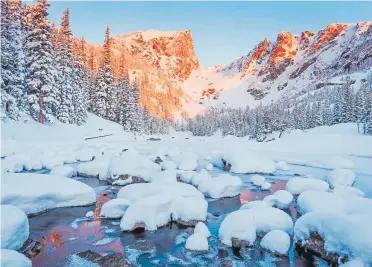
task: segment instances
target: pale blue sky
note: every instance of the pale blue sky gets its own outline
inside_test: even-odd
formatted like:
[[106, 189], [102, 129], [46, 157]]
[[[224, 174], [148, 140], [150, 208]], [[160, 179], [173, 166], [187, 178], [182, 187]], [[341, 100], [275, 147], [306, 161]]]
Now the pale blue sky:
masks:
[[74, 35], [79, 36], [84, 36], [87, 41], [96, 44], [102, 44], [106, 25], [111, 28], [112, 35], [128, 32], [152, 29], [168, 31], [191, 29], [196, 52], [202, 66], [212, 66], [218, 64], [225, 64], [246, 53], [265, 37], [275, 41], [278, 31], [289, 31], [298, 34], [305, 30], [316, 32], [334, 22], [354, 22], [372, 20], [372, 2], [117, 2], [101, 2], [53, 1], [49, 10], [51, 20], [59, 25], [64, 9], [70, 8], [71, 27]]

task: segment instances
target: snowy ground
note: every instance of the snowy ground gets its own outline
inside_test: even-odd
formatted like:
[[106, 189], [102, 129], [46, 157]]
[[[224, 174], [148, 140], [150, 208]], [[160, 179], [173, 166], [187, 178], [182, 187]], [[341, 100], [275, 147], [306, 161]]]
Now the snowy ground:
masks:
[[[99, 215], [120, 219], [122, 216], [122, 230], [129, 230], [142, 220], [147, 222], [146, 229], [164, 232], [163, 226], [172, 219], [206, 222], [212, 236], [207, 238], [198, 233], [188, 238], [190, 234], [178, 238], [186, 256], [183, 260], [193, 262], [192, 250], [207, 251], [205, 258], [212, 256], [220, 239], [226, 246], [232, 246], [231, 237], [242, 237], [252, 243], [267, 235], [260, 245], [267, 250], [283, 254], [288, 250], [288, 237], [282, 232], [275, 232], [269, 235], [270, 231], [284, 231], [301, 242], [309, 236], [309, 229], [318, 227], [317, 221], [328, 222], [328, 218], [315, 213], [323, 212], [305, 194], [307, 189], [315, 190], [314, 196], [328, 190], [332, 201], [340, 196], [365, 199], [352, 202], [369, 206], [372, 195], [372, 137], [359, 135], [355, 124], [347, 124], [316, 128], [306, 132], [296, 131], [285, 135], [280, 139], [267, 143], [261, 143], [231, 136], [194, 137], [187, 133], [172, 133], [166, 136], [157, 136], [162, 140], [152, 141], [145, 136], [137, 137], [122, 131], [120, 126], [90, 115], [87, 124], [83, 127], [58, 124], [53, 126], [41, 125], [31, 121], [2, 123], [2, 178], [2, 191], [2, 204], [14, 205], [28, 213], [36, 213], [57, 207], [78, 206], [94, 203], [97, 194], [96, 208], [79, 208], [85, 212], [71, 220], [71, 229], [81, 229], [81, 224], [94, 225]], [[217, 224], [210, 221], [212, 217], [210, 212], [216, 204], [225, 201], [212, 199], [236, 196], [241, 192], [239, 205], [227, 212], [217, 211], [225, 214], [216, 219]], [[118, 194], [109, 198], [100, 194], [109, 188], [105, 179], [123, 186], [140, 178], [150, 183], [133, 185], [134, 189], [141, 186], [141, 190], [129, 190], [132, 185], [124, 187]], [[106, 248], [119, 245], [120, 236], [108, 233], [99, 238], [87, 239], [92, 245]], [[299, 206], [309, 219], [303, 219], [299, 227], [294, 226], [296, 218], [286, 215], [296, 199], [292, 195], [299, 195]], [[349, 218], [355, 211], [360, 218], [369, 218], [366, 213], [354, 208], [334, 206], [340, 216], [352, 225], [357, 223]], [[63, 184], [64, 179], [74, 187], [74, 192], [67, 192], [66, 186], [58, 185], [58, 189], [47, 185], [56, 182]], [[366, 260], [367, 251], [356, 249], [350, 257]], [[245, 219], [253, 223], [241, 230], [234, 222]], [[277, 188], [274, 182], [278, 180], [291, 180], [286, 187]], [[25, 174], [3, 174], [6, 172], [33, 172], [46, 173], [33, 176]], [[127, 255], [133, 255], [135, 263], [139, 259], [135, 249], [128, 247]], [[262, 196], [257, 199], [246, 198], [251, 190]], [[338, 243], [332, 243], [332, 251], [346, 248]], [[322, 227], [323, 234], [334, 242], [334, 236]], [[230, 173], [223, 171], [222, 158], [229, 167]], [[82, 178], [79, 173], [85, 172], [95, 178]], [[83, 183], [96, 184], [92, 190], [87, 189]], [[359, 244], [369, 247], [370, 243], [358, 239]], [[119, 201], [104, 205], [107, 200], [115, 198]], [[116, 221], [114, 232], [118, 233], [120, 221]], [[84, 217], [88, 211], [93, 211], [93, 218]], [[85, 138], [104, 135], [110, 136], [85, 140]], [[264, 198], [279, 189], [288, 189]], [[251, 202], [239, 211], [240, 205]], [[156, 159], [161, 159], [163, 163], [156, 165]], [[171, 263], [173, 254], [166, 256]], [[49, 200], [37, 204], [38, 199]], [[23, 183], [17, 188], [17, 179]], [[35, 217], [48, 218], [48, 214]], [[198, 206], [197, 211], [193, 211], [192, 206]], [[254, 177], [258, 173], [265, 178]], [[31, 180], [22, 182], [25, 176]], [[71, 239], [74, 243], [73, 234], [69, 233]], [[272, 242], [277, 237], [281, 242]], [[230, 221], [223, 221], [231, 215]], [[348, 226], [340, 224], [340, 229]], [[334, 207], [327, 205], [326, 210]], [[172, 259], [179, 263], [180, 259]], [[177, 176], [182, 180], [177, 182]], [[260, 200], [255, 203], [251, 200]]]

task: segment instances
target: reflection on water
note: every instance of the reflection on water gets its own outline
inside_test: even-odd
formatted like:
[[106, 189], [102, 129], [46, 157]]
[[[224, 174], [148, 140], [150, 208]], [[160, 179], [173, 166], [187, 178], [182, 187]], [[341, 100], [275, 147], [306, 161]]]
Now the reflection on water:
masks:
[[[272, 192], [251, 188], [249, 182], [250, 176], [242, 177], [246, 187], [242, 191], [240, 196], [209, 201], [208, 212], [208, 226], [212, 234], [209, 243], [211, 247], [206, 255], [195, 255], [184, 250], [184, 243], [189, 234], [192, 233], [192, 229], [181, 227], [175, 224], [170, 224], [159, 229], [155, 232], [145, 232], [137, 234], [120, 232], [119, 220], [110, 220], [102, 218], [97, 218], [104, 203], [111, 199], [116, 197], [117, 188], [111, 187], [104, 182], [97, 179], [89, 179], [79, 178], [79, 180], [95, 188], [99, 188], [96, 205], [87, 207], [59, 208], [29, 219], [30, 223], [30, 238], [42, 243], [44, 248], [39, 255], [35, 256], [32, 260], [34, 266], [62, 266], [66, 263], [68, 255], [84, 251], [89, 249], [101, 253], [110, 253], [119, 252], [132, 262], [144, 266], [159, 266], [163, 262], [167, 262], [171, 265], [178, 266], [188, 263], [198, 266], [202, 265], [217, 266], [220, 261], [228, 259], [252, 266], [268, 266], [272, 265], [283, 266], [305, 266], [302, 260], [295, 256], [293, 247], [289, 258], [279, 259], [262, 253], [259, 248], [241, 251], [239, 255], [234, 255], [233, 250], [222, 247], [218, 239], [218, 230], [221, 223], [228, 213], [239, 209], [242, 204], [250, 201], [262, 199], [269, 194], [285, 188], [286, 181], [272, 179]], [[293, 205], [288, 212], [295, 220], [297, 215]], [[94, 211], [94, 218], [89, 218], [84, 217], [88, 211]]]

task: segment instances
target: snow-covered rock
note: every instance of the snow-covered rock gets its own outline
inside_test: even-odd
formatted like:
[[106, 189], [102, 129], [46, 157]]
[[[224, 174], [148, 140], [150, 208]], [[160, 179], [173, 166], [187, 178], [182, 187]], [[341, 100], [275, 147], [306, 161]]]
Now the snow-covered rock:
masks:
[[271, 207], [275, 204], [268, 201], [256, 200], [255, 201], [251, 201], [246, 203], [240, 207], [240, 210], [250, 209], [256, 207], [263, 208], [267, 207]]
[[232, 197], [240, 194], [240, 191], [243, 184], [240, 177], [239, 177], [224, 173], [219, 175], [216, 177], [205, 177], [199, 181], [198, 190], [199, 190], [206, 195], [212, 198]]
[[178, 167], [180, 170], [191, 171], [196, 169], [197, 165], [197, 155], [191, 151], [183, 151], [179, 156], [179, 163]]
[[119, 199], [113, 199], [103, 204], [100, 215], [105, 217], [108, 218], [113, 219], [122, 218], [122, 217], [127, 209], [132, 203], [132, 202], [126, 199], [122, 198], [117, 198]]
[[181, 224], [186, 224], [192, 221], [206, 221], [207, 217], [208, 202], [205, 199], [197, 197], [182, 197], [175, 199], [172, 205], [171, 209], [172, 215], [172, 219], [178, 221], [179, 219]]
[[37, 154], [35, 154], [35, 155], [27, 157], [25, 160], [24, 165], [24, 169], [28, 171], [35, 170], [41, 170], [43, 167], [41, 155]]
[[269, 195], [265, 197], [264, 197], [263, 201], [268, 203], [270, 206], [271, 207], [275, 205], [276, 205], [277, 199], [274, 195]]
[[179, 174], [180, 181], [181, 181], [185, 183], [190, 183], [192, 182], [192, 178], [196, 175], [197, 175], [197, 172], [193, 171], [180, 171]]
[[265, 177], [261, 175], [253, 175], [250, 180], [253, 185], [257, 186], [261, 186], [265, 181]]
[[14, 155], [12, 156], [7, 157], [3, 160], [1, 160], [1, 168], [2, 172], [18, 173], [23, 171], [24, 167], [25, 159], [18, 155]]
[[211, 177], [205, 169], [203, 169], [198, 172], [200, 173], [198, 173], [193, 176], [192, 175], [191, 184], [195, 186], [199, 186], [200, 182], [206, 180]]
[[275, 253], [273, 254], [285, 255], [288, 253], [290, 246], [290, 236], [285, 232], [281, 230], [273, 230], [269, 232], [262, 238], [261, 244], [260, 242], [261, 247], [269, 251]]
[[95, 160], [90, 162], [86, 162], [82, 163], [77, 166], [77, 175], [82, 177], [93, 178], [98, 178], [101, 180], [105, 180], [108, 178], [108, 174], [109, 158], [99, 157], [101, 158], [95, 158]]
[[277, 208], [281, 209], [285, 209], [289, 208], [290, 203], [293, 201], [293, 195], [289, 192], [285, 190], [277, 190], [273, 195], [275, 198], [274, 202]]
[[137, 177], [141, 178], [145, 181], [150, 181], [152, 175], [156, 172], [161, 171], [161, 167], [147, 158], [142, 156], [134, 151], [129, 150], [124, 152], [119, 156], [114, 157], [111, 161], [108, 170], [109, 177], [114, 180], [120, 179], [125, 180], [131, 177]]
[[272, 186], [271, 183], [265, 181], [265, 183], [264, 181], [261, 185], [261, 190], [270, 190]]
[[356, 177], [354, 172], [348, 169], [336, 169], [332, 171], [331, 171], [329, 175], [328, 176], [328, 183], [330, 184], [331, 188], [333, 188], [338, 185], [347, 186], [352, 186], [355, 181], [355, 177]]
[[154, 172], [151, 176], [150, 180], [154, 183], [176, 183], [177, 181], [177, 171], [175, 170], [163, 170], [165, 171], [158, 172]]
[[186, 241], [185, 248], [189, 250], [196, 251], [204, 251], [208, 250], [208, 241], [206, 237], [201, 233], [195, 233], [188, 237], [188, 238]]
[[160, 163], [162, 164], [160, 164], [162, 169], [165, 170], [172, 170], [177, 169], [177, 166], [173, 161], [169, 160], [162, 160], [164, 161]]
[[214, 167], [213, 164], [209, 163], [207, 164], [206, 164], [205, 168], [208, 172], [209, 171], [213, 170]]
[[52, 169], [50, 173], [50, 175], [62, 176], [70, 178], [76, 176], [77, 172], [76, 172], [75, 168], [72, 167], [67, 165], [62, 165], [64, 166], [57, 166]]
[[280, 161], [276, 163], [276, 169], [284, 171], [286, 171], [290, 170], [290, 168], [286, 162], [284, 161]]
[[203, 234], [207, 238], [211, 236], [211, 234], [207, 226], [202, 222], [198, 222], [196, 226], [195, 225], [194, 233], [199, 233]]
[[333, 193], [340, 195], [347, 196], [355, 196], [364, 197], [365, 193], [357, 188], [353, 187], [340, 185], [336, 185], [334, 189], [333, 188]]
[[86, 213], [86, 217], [89, 218], [93, 217], [94, 216], [94, 212], [93, 211], [89, 211]]
[[59, 157], [55, 155], [47, 158], [44, 158], [42, 164], [45, 169], [51, 170], [56, 167], [64, 164], [64, 160]]
[[17, 250], [22, 247], [23, 243], [28, 239], [29, 235], [29, 224], [28, 219], [26, 215], [23, 211], [16, 207], [12, 205], [1, 205], [1, 249], [10, 249]]
[[370, 222], [372, 220], [371, 213], [367, 212], [363, 214], [355, 214], [349, 215], [344, 213], [334, 212], [311, 212], [299, 218], [296, 222], [294, 230], [294, 241], [304, 246], [308, 249], [313, 250], [316, 243], [306, 241], [312, 238], [311, 233], [317, 233], [324, 241], [324, 253], [320, 253], [325, 257], [331, 253], [334, 253], [341, 257], [347, 256], [350, 259], [358, 258], [364, 261], [368, 266], [372, 264], [371, 252], [372, 250], [372, 233], [369, 221]]
[[93, 188], [85, 184], [75, 180], [63, 177], [40, 174], [29, 174], [22, 173], [20, 174], [3, 174], [1, 181], [2, 190], [1, 199], [1, 204], [11, 204], [21, 209], [27, 214], [34, 214], [54, 208], [59, 207], [64, 207], [88, 205], [95, 203], [96, 199], [96, 194]]
[[275, 162], [270, 159], [251, 151], [231, 151], [231, 152], [223, 154], [222, 159], [225, 161], [226, 165], [230, 165], [229, 171], [235, 173], [275, 173]]
[[239, 210], [228, 214], [221, 224], [219, 231], [219, 237], [222, 243], [226, 245], [231, 247], [234, 245], [233, 242], [234, 240], [245, 241], [247, 245], [253, 245], [256, 239], [256, 227], [254, 221], [253, 215], [245, 210]]
[[13, 250], [6, 249], [2, 249], [0, 250], [1, 256], [1, 263], [0, 265], [3, 267], [30, 267], [33, 265], [32, 264], [31, 260], [21, 253]]
[[303, 192], [307, 190], [328, 191], [329, 191], [329, 185], [328, 183], [318, 179], [312, 178], [297, 178], [297, 177], [289, 180], [286, 185], [286, 191], [287, 191], [295, 195], [301, 194]]

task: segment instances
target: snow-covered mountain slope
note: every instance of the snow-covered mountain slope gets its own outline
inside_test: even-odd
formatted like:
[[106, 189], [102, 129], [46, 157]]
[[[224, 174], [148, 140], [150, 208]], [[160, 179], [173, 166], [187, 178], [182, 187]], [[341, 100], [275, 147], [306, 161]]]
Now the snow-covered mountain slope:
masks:
[[183, 102], [183, 109], [191, 115], [201, 112], [204, 108], [209, 106], [224, 105], [233, 107], [248, 106], [254, 107], [260, 103], [266, 104], [277, 100], [284, 94], [293, 94], [306, 88], [319, 89], [327, 85], [340, 84], [342, 76], [349, 74], [356, 84], [372, 70], [372, 22], [361, 22], [354, 24], [334, 23], [315, 34], [306, 30], [299, 35], [295, 35], [289, 32], [280, 32], [275, 42], [264, 39], [250, 52], [226, 65], [209, 68], [200, 68], [193, 71], [188, 79], [183, 83], [182, 88], [186, 96]]

